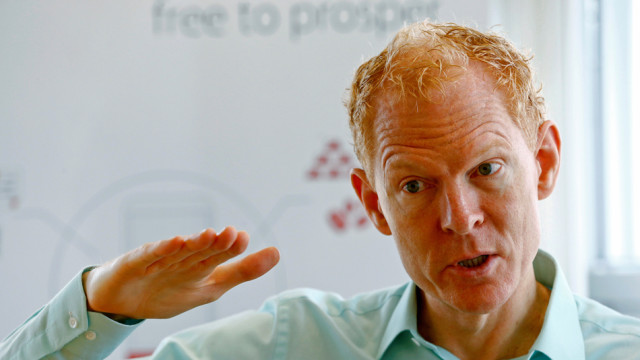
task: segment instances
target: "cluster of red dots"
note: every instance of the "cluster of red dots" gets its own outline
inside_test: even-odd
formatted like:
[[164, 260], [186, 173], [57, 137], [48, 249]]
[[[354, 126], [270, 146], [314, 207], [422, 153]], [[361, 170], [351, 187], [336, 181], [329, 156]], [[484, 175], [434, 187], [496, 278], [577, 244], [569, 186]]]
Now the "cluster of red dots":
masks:
[[339, 231], [343, 231], [350, 227], [363, 228], [367, 226], [369, 222], [364, 210], [359, 203], [353, 200], [347, 200], [342, 208], [330, 211], [329, 216], [329, 223], [334, 230]]
[[[322, 151], [316, 158], [312, 167], [307, 173], [307, 177], [311, 180], [347, 180], [350, 169], [358, 165], [349, 149], [343, 149], [340, 142], [336, 140], [332, 140], [327, 143]], [[343, 232], [352, 228], [363, 229], [369, 224], [369, 220], [365, 212], [360, 203], [352, 198], [348, 198], [339, 208], [329, 209], [327, 217], [327, 221], [330, 227], [336, 232]]]
[[310, 179], [315, 180], [322, 178], [334, 180], [335, 179], [345, 179], [349, 172], [355, 165], [352, 155], [342, 149], [339, 142], [334, 140], [329, 142], [322, 153], [317, 157], [313, 167], [309, 170], [307, 174]]

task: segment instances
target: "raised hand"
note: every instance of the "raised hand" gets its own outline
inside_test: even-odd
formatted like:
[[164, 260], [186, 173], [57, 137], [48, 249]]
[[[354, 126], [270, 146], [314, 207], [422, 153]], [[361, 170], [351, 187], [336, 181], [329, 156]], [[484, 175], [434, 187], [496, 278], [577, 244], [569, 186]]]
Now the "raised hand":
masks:
[[119, 315], [137, 319], [154, 318], [169, 318], [196, 307], [216, 300], [228, 290], [241, 283], [258, 278], [275, 266], [279, 260], [279, 254], [276, 248], [270, 247], [249, 255], [240, 260], [229, 263], [224, 262], [246, 251], [250, 235], [242, 231], [238, 232], [232, 227], [227, 227], [218, 235], [211, 228], [186, 238], [179, 236], [171, 239], [146, 244], [127, 253], [84, 274], [83, 279], [89, 310]]

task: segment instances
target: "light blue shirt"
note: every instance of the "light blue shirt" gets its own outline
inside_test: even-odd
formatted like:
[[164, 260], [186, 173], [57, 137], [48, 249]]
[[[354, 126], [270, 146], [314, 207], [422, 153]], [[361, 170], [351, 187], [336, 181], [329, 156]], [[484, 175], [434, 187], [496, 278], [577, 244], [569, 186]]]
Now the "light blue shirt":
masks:
[[[151, 358], [156, 359], [416, 359], [458, 359], [448, 351], [423, 339], [417, 331], [416, 287], [412, 282], [401, 286], [360, 295], [346, 300], [334, 294], [308, 289], [288, 291], [270, 299], [257, 311], [246, 312], [221, 320], [185, 330], [165, 339]], [[640, 359], [640, 320], [622, 315], [594, 301], [572, 294], [561, 271], [552, 257], [540, 250], [534, 262], [536, 280], [552, 290], [542, 330], [529, 353], [517, 359]], [[136, 326], [117, 323], [100, 314], [87, 312], [80, 274], [50, 302], [0, 344], [0, 358], [23, 359], [51, 358], [72, 359], [105, 358]]]

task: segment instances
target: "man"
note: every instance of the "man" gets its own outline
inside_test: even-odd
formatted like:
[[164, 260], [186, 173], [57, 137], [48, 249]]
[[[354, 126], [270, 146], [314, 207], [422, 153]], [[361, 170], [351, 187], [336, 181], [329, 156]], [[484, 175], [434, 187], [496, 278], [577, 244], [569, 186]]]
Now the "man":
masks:
[[[351, 171], [352, 184], [373, 224], [382, 233], [394, 237], [404, 266], [413, 281], [402, 286], [361, 295], [348, 300], [314, 290], [290, 291], [268, 300], [261, 309], [184, 331], [164, 340], [153, 356], [157, 358], [286, 359], [625, 359], [640, 357], [640, 321], [621, 315], [593, 301], [572, 295], [558, 266], [549, 255], [538, 250], [540, 233], [536, 202], [552, 193], [560, 165], [560, 137], [556, 124], [544, 119], [544, 102], [536, 89], [528, 59], [501, 37], [452, 24], [440, 25], [427, 22], [404, 28], [383, 52], [358, 68], [347, 104], [356, 152], [364, 168]], [[278, 251], [270, 247], [236, 262], [225, 263], [245, 250], [249, 236], [230, 227], [217, 234], [211, 229], [188, 238], [179, 237], [146, 245], [78, 276], [60, 294], [1, 343], [0, 354], [21, 358], [101, 358], [110, 352], [144, 318], [167, 318], [216, 299], [237, 284], [259, 277], [278, 263]]]

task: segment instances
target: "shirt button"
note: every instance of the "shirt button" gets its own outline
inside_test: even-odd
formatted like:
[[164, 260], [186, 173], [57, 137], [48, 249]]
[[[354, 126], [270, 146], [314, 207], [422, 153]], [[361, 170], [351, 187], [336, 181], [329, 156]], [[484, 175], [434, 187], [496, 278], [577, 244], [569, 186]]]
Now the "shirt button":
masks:
[[71, 316], [70, 315], [68, 322], [69, 326], [74, 329], [77, 327], [78, 323], [77, 319], [75, 317]]
[[91, 341], [95, 340], [97, 336], [95, 332], [93, 331], [87, 331], [85, 334], [85, 338], [90, 341]]

